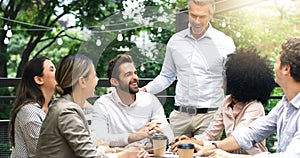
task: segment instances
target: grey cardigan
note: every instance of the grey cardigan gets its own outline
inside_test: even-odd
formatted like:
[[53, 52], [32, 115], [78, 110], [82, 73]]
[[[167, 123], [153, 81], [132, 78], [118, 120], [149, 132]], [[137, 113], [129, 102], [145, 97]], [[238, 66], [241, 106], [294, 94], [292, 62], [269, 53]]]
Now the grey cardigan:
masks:
[[88, 129], [88, 125], [81, 107], [75, 103], [70, 95], [66, 95], [55, 99], [50, 106], [48, 113], [42, 125], [38, 142], [37, 148], [37, 152], [36, 157], [42, 158], [46, 157], [61, 158], [90, 157], [107, 157], [102, 152], [98, 152], [91, 139], [89, 130]]

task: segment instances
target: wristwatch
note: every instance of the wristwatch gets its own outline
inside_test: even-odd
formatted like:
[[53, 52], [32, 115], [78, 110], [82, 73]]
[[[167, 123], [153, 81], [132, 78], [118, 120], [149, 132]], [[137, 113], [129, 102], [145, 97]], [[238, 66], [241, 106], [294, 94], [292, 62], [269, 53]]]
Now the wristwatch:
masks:
[[214, 148], [218, 148], [218, 146], [216, 142], [212, 142], [212, 146], [213, 145], [216, 147]]

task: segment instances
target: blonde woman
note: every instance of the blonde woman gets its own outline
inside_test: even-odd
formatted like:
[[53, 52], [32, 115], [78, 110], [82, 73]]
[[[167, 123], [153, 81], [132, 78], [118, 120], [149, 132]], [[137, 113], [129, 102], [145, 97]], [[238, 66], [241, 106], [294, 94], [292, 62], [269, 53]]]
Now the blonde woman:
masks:
[[77, 55], [69, 55], [63, 58], [60, 63], [57, 70], [56, 75], [57, 84], [56, 91], [58, 94], [57, 98], [51, 104], [47, 115], [41, 129], [37, 149], [37, 157], [51, 157], [55, 158], [60, 157], [72, 158], [77, 157], [120, 157], [120, 158], [148, 157], [148, 154], [143, 150], [137, 154], [137, 152], [131, 152], [125, 151], [114, 154], [104, 154], [107, 147], [101, 146], [97, 147], [93, 143], [91, 139], [87, 121], [86, 120], [82, 108], [87, 98], [94, 96], [94, 90], [98, 81], [92, 60], [83, 55], [75, 54]]

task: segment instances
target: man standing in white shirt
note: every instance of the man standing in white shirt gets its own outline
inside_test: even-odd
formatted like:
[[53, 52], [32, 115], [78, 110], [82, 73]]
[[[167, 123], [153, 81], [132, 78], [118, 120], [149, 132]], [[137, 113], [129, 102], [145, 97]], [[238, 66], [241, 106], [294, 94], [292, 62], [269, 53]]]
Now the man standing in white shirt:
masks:
[[213, 16], [215, 8], [215, 4], [214, 0], [189, 0], [188, 4], [189, 14], [189, 28], [179, 32], [172, 36], [167, 45], [167, 50], [161, 72], [154, 80], [141, 89], [142, 90], [154, 94], [158, 93], [170, 86], [177, 78], [177, 80], [174, 111], [171, 112], [170, 117], [170, 124], [173, 130], [175, 136], [184, 135], [191, 137], [203, 133], [208, 126], [218, 108], [222, 103], [224, 99], [224, 92], [221, 87], [223, 80], [222, 73], [227, 55], [234, 52], [235, 48], [233, 40], [221, 32], [213, 28], [209, 21]]
[[110, 61], [107, 71], [108, 77], [113, 88], [111, 93], [101, 96], [94, 104], [94, 112], [92, 118], [91, 130], [93, 134], [93, 138], [98, 141], [102, 141], [106, 142], [111, 146], [124, 146], [130, 143], [137, 142], [145, 143], [147, 138], [151, 138], [153, 134], [158, 133], [167, 135], [170, 143], [174, 136], [165, 116], [163, 107], [157, 98], [151, 94], [143, 92], [139, 92], [138, 84], [139, 80], [136, 69], [134, 66], [131, 56], [123, 54], [121, 54]]

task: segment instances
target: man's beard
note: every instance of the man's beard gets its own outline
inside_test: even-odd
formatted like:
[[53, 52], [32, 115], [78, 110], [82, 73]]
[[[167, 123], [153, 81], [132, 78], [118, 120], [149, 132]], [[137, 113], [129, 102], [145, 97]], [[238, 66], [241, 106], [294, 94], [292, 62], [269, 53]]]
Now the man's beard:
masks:
[[125, 85], [124, 84], [120, 84], [120, 89], [126, 92], [129, 92], [131, 94], [135, 94], [139, 91], [138, 87], [137, 89], [131, 87], [130, 85], [131, 83], [136, 82], [137, 84], [140, 82], [136, 81], [133, 81], [133, 82], [129, 82], [129, 84]]
[[205, 30], [205, 26], [204, 26], [201, 24], [195, 24], [194, 22], [190, 22], [190, 25], [192, 33], [195, 34], [199, 35], [203, 33]]

